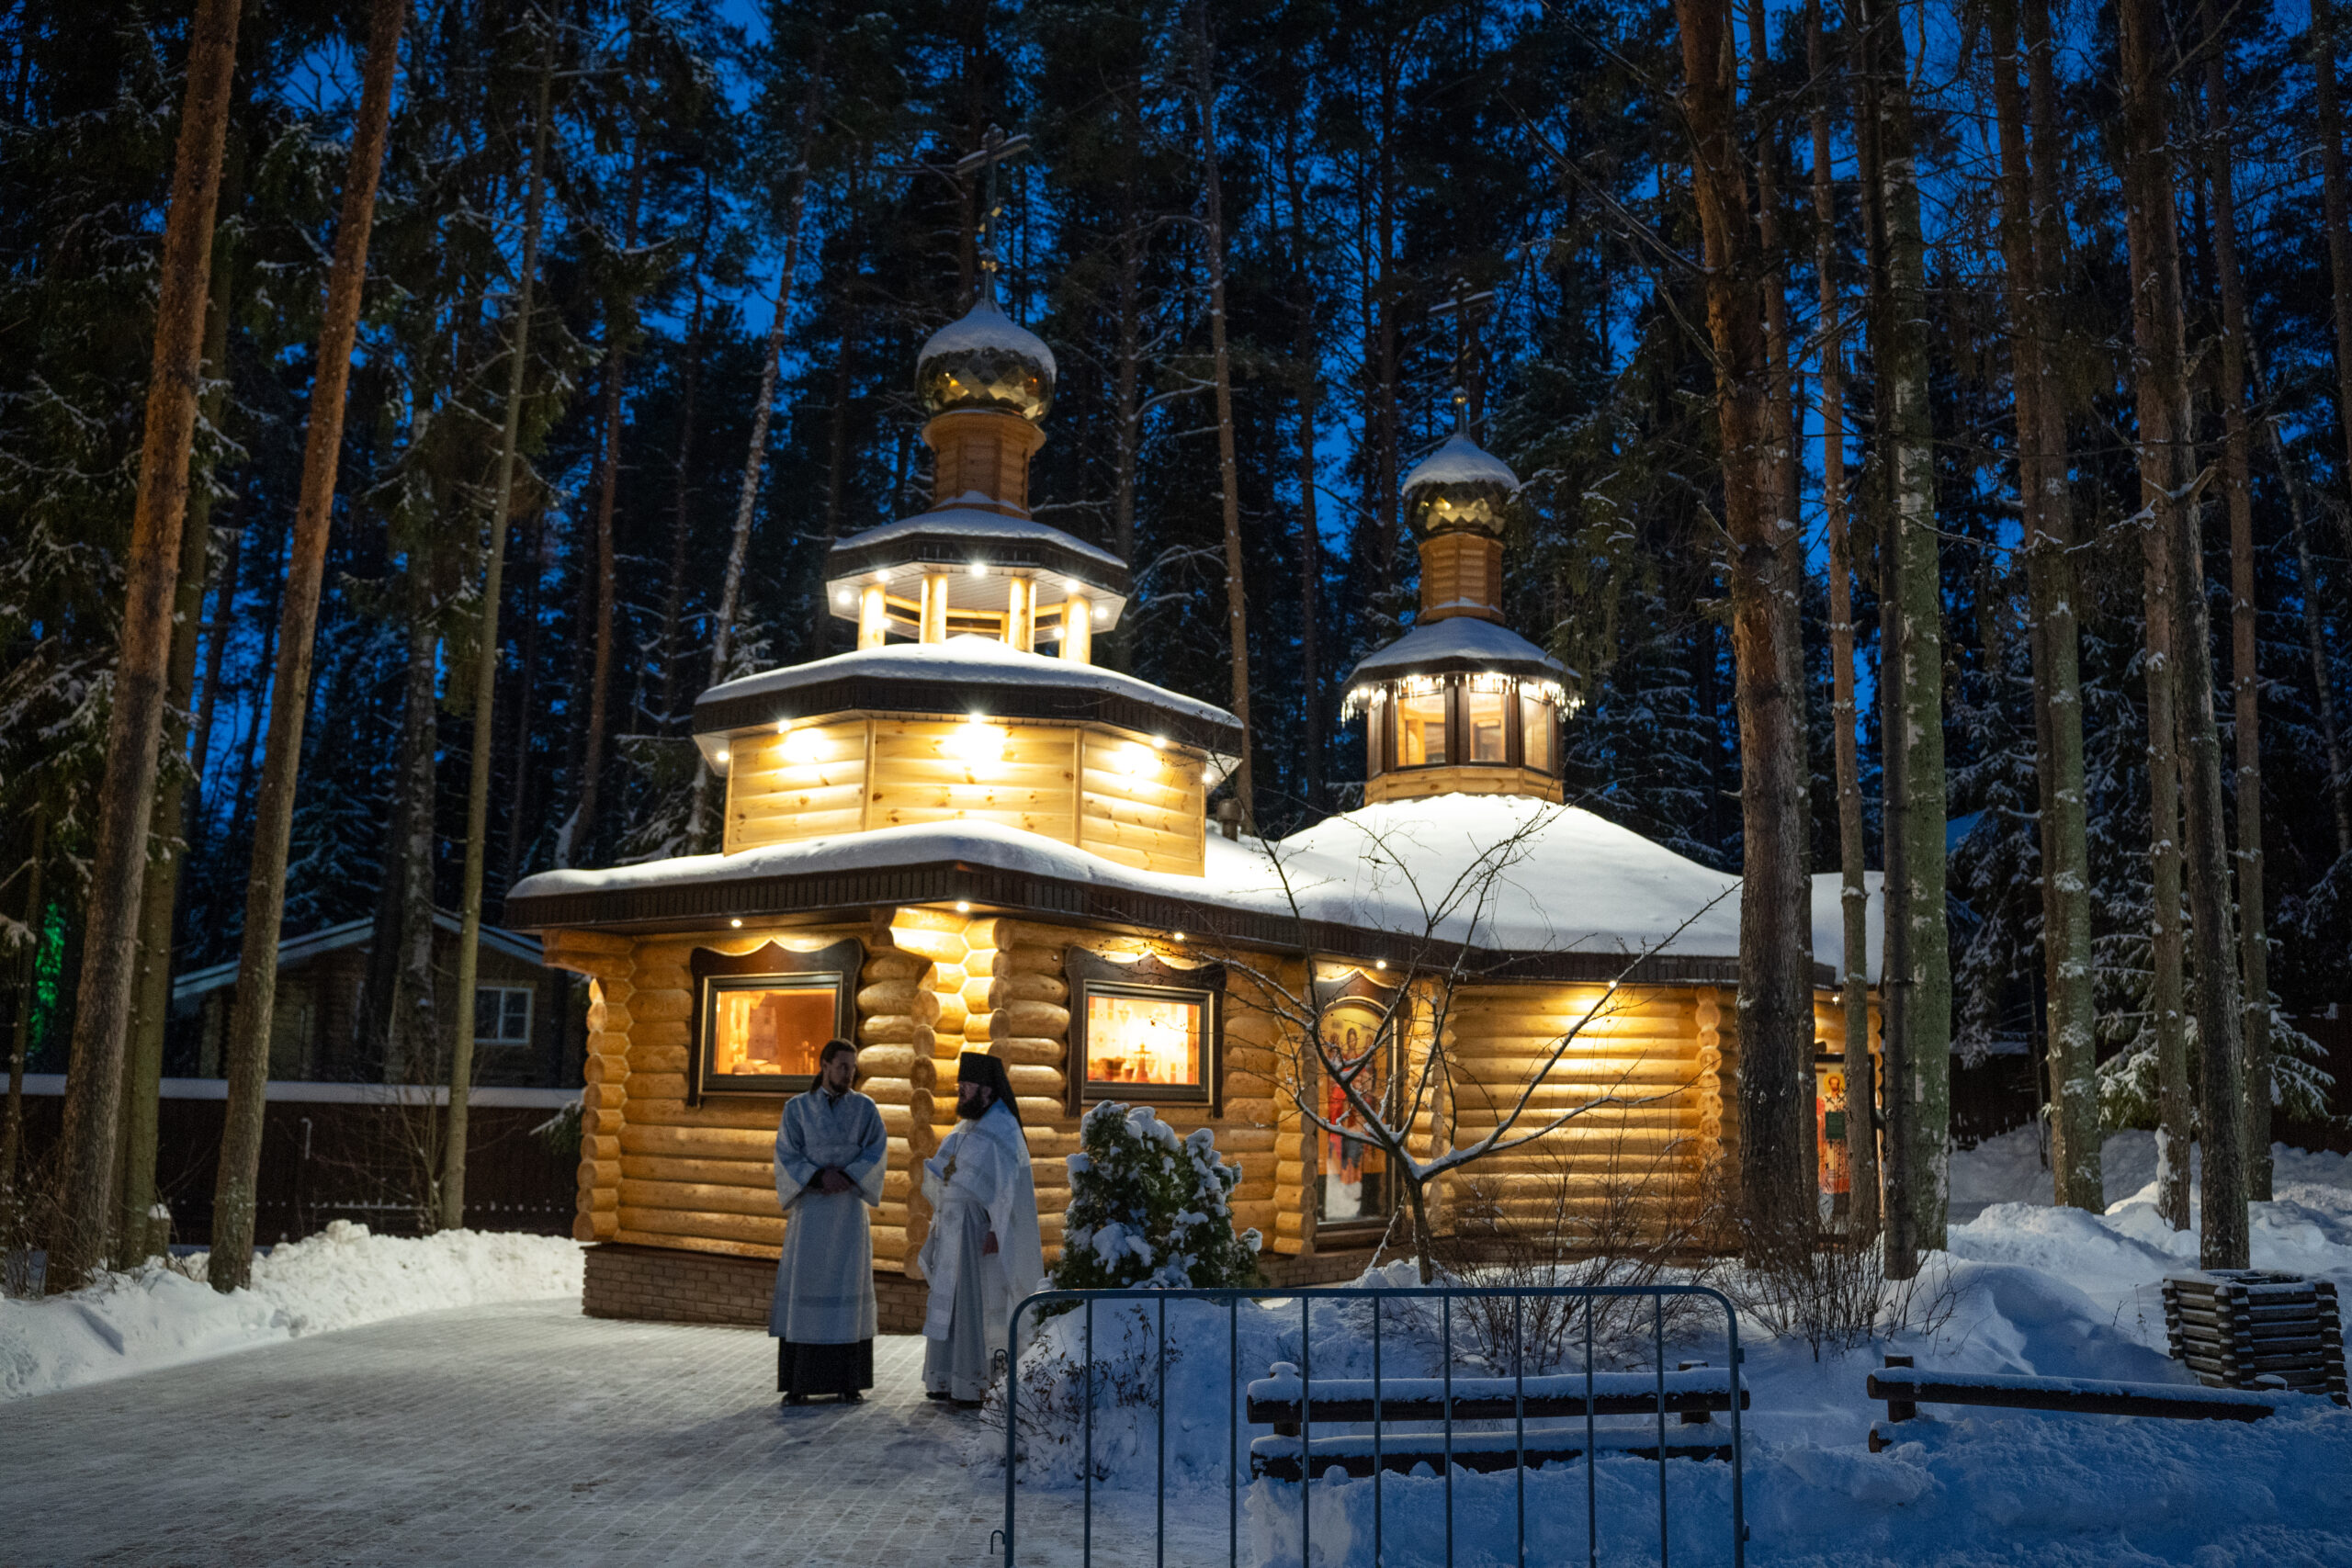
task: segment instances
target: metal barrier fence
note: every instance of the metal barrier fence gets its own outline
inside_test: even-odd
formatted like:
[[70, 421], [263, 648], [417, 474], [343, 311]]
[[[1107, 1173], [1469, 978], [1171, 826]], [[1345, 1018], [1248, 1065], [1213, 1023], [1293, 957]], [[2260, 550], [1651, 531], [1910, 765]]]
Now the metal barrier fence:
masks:
[[[1595, 1365], [1595, 1307], [1603, 1300], [1631, 1298], [1648, 1303], [1656, 1396], [1657, 1433], [1658, 1561], [1669, 1564], [1667, 1416], [1670, 1408], [1665, 1357], [1667, 1303], [1678, 1298], [1713, 1303], [1723, 1312], [1729, 1371], [1730, 1562], [1745, 1568], [1741, 1350], [1736, 1310], [1722, 1292], [1697, 1285], [1459, 1286], [1046, 1291], [1028, 1296], [1012, 1311], [1006, 1347], [1003, 1563], [1017, 1568], [1020, 1349], [1023, 1315], [1066, 1305], [1083, 1313], [1080, 1568], [1092, 1568], [1094, 1523], [1095, 1314], [1098, 1304], [1130, 1302], [1157, 1305], [1154, 1563], [1168, 1563], [1168, 1303], [1197, 1301], [1224, 1306], [1226, 1318], [1227, 1568], [1238, 1568], [1243, 1377], [1239, 1365], [1239, 1312], [1244, 1302], [1299, 1310], [1298, 1414], [1299, 1564], [1311, 1564], [1311, 1498], [1317, 1461], [1313, 1441], [1313, 1310], [1317, 1303], [1372, 1302], [1371, 1416], [1374, 1568], [1385, 1563], [1383, 1485], [1384, 1454], [1382, 1318], [1391, 1303], [1435, 1301], [1440, 1314], [1440, 1378], [1442, 1393], [1446, 1566], [1454, 1562], [1454, 1303], [1464, 1299], [1511, 1300], [1513, 1369], [1510, 1379], [1479, 1378], [1480, 1384], [1510, 1383], [1513, 1446], [1482, 1445], [1486, 1457], [1512, 1454], [1516, 1485], [1517, 1563], [1527, 1564], [1527, 1300], [1581, 1302], [1583, 1371], [1540, 1379], [1546, 1386], [1582, 1382], [1588, 1563], [1599, 1563], [1598, 1456], [1597, 1406], [1611, 1403], [1602, 1385], [1617, 1388], [1644, 1374], [1601, 1373]], [[1502, 1404], [1499, 1392], [1489, 1387], [1489, 1405]], [[1621, 1449], [1646, 1459], [1649, 1450]]]

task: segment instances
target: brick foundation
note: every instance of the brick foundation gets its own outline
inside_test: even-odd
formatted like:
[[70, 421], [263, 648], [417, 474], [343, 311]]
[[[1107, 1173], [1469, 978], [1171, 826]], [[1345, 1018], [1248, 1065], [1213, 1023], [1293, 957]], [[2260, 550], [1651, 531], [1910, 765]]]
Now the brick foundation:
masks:
[[[766, 1326], [776, 1266], [769, 1259], [606, 1242], [586, 1248], [582, 1310], [587, 1316], [637, 1320]], [[879, 1332], [920, 1333], [927, 1306], [927, 1286], [900, 1274], [876, 1271], [875, 1279]]]
[[1270, 1285], [1288, 1287], [1348, 1283], [1357, 1279], [1374, 1258], [1372, 1247], [1302, 1256], [1261, 1253], [1260, 1267]]

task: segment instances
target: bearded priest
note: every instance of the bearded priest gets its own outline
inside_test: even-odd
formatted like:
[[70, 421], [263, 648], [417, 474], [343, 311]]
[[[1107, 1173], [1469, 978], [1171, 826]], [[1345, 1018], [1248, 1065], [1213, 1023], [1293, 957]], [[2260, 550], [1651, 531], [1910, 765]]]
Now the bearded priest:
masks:
[[967, 1051], [958, 1062], [957, 1124], [924, 1168], [923, 1189], [934, 1216], [919, 1259], [929, 1287], [923, 1378], [927, 1396], [977, 1407], [991, 1382], [992, 1352], [1004, 1344], [1012, 1309], [1041, 1285], [1045, 1267], [1029, 1154], [1004, 1064], [995, 1056]]
[[849, 1040], [835, 1038], [820, 1048], [817, 1085], [786, 1103], [775, 1144], [775, 1172], [777, 1194], [786, 1218], [768, 1328], [779, 1341], [778, 1387], [788, 1404], [804, 1404], [812, 1394], [833, 1394], [842, 1403], [857, 1403], [874, 1383], [872, 1345], [877, 1325], [869, 1212], [881, 1202], [887, 1161], [887, 1133], [876, 1102], [854, 1089], [858, 1048]]

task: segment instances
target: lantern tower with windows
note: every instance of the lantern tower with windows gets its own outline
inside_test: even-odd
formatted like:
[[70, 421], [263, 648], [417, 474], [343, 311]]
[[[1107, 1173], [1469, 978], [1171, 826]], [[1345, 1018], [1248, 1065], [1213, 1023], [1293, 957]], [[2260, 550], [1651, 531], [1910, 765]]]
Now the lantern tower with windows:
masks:
[[1506, 626], [1500, 606], [1505, 511], [1519, 481], [1507, 466], [1459, 431], [1409, 473], [1402, 488], [1406, 513], [1419, 543], [1420, 605], [1416, 623], [1403, 637], [1363, 660], [1349, 675], [1345, 714], [1367, 719], [1366, 802], [1419, 799], [1452, 793], [1521, 795], [1561, 801], [1561, 724], [1570, 704], [1561, 662]]

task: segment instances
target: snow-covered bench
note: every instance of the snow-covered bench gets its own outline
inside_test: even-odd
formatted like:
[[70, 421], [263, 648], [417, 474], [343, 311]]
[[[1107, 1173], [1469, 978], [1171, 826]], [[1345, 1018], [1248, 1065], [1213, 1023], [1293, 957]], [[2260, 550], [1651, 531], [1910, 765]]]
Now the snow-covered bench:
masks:
[[[1589, 1393], [1590, 1416], [1679, 1416], [1663, 1446], [1668, 1458], [1729, 1460], [1733, 1448], [1717, 1431], [1690, 1431], [1732, 1406], [1730, 1371], [1693, 1362], [1675, 1371], [1545, 1375], [1524, 1378], [1456, 1377], [1449, 1385], [1442, 1379], [1382, 1379], [1376, 1390], [1369, 1379], [1315, 1379], [1309, 1391], [1292, 1364], [1280, 1361], [1248, 1387], [1247, 1418], [1274, 1430], [1251, 1441], [1252, 1475], [1295, 1482], [1306, 1459], [1318, 1477], [1332, 1469], [1366, 1478], [1377, 1468], [1408, 1474], [1421, 1463], [1440, 1471], [1450, 1456], [1453, 1463], [1473, 1471], [1490, 1472], [1583, 1458], [1589, 1440], [1596, 1452], [1657, 1460], [1661, 1449], [1657, 1428], [1586, 1427]], [[1379, 1430], [1314, 1437], [1315, 1426], [1374, 1425]], [[1456, 1422], [1514, 1423], [1512, 1428], [1462, 1430]], [[1390, 1431], [1390, 1423], [1420, 1423], [1436, 1430]], [[1743, 1379], [1740, 1408], [1747, 1409], [1751, 1397]]]
[[[2253, 1422], [2273, 1415], [2281, 1395], [2268, 1392], [2219, 1389], [2186, 1384], [2133, 1382], [2015, 1374], [1942, 1372], [1914, 1368], [1908, 1356], [1887, 1356], [1885, 1368], [1868, 1376], [1868, 1397], [1885, 1401], [1889, 1425], [1915, 1418], [1920, 1403], [2031, 1409], [2070, 1413]], [[1892, 1442], [1874, 1425], [1868, 1438], [1871, 1452], [1881, 1451]]]

